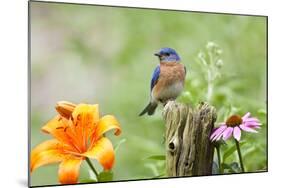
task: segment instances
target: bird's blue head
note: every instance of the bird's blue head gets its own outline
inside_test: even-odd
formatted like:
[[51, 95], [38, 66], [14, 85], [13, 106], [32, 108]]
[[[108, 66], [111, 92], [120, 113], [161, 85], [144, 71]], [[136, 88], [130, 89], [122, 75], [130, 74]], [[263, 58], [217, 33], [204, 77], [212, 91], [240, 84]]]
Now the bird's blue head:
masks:
[[179, 56], [175, 50], [171, 48], [161, 48], [159, 52], [155, 53], [154, 55], [159, 57], [160, 62], [178, 62], [180, 61], [180, 57]]

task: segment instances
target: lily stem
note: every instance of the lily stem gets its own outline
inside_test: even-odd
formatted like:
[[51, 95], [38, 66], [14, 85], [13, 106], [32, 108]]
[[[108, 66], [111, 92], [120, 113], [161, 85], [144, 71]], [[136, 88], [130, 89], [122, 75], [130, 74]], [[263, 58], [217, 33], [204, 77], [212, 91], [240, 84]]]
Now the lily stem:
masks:
[[218, 163], [219, 169], [219, 173], [222, 174], [223, 172], [222, 173], [221, 162], [220, 150], [220, 146], [216, 146], [215, 148], [216, 148]]
[[242, 158], [240, 147], [239, 142], [235, 139], [234, 138], [235, 141], [238, 154], [240, 163], [241, 171], [244, 172], [245, 172]]
[[86, 157], [86, 161], [90, 167], [92, 171], [93, 171], [98, 181], [98, 172], [96, 170], [88, 157]]

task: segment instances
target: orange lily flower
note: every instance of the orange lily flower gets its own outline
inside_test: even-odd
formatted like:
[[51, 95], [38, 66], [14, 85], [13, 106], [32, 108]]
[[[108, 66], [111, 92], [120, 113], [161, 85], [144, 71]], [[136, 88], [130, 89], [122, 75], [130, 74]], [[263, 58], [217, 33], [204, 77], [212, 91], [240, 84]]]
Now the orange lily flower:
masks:
[[67, 102], [62, 101], [57, 104], [56, 108], [59, 114], [42, 127], [42, 131], [52, 135], [55, 139], [48, 140], [36, 146], [31, 153], [31, 173], [37, 168], [44, 165], [60, 162], [58, 173], [60, 183], [65, 184], [72, 184], [77, 183], [79, 175], [80, 166], [83, 160], [87, 158], [95, 159], [103, 166], [104, 170], [110, 170], [113, 166], [115, 157], [114, 154], [114, 150], [111, 141], [103, 134], [110, 130], [115, 129], [115, 135], [118, 135], [122, 132], [119, 124], [113, 115], [106, 115], [100, 118], [98, 105], [81, 104], [77, 105]]

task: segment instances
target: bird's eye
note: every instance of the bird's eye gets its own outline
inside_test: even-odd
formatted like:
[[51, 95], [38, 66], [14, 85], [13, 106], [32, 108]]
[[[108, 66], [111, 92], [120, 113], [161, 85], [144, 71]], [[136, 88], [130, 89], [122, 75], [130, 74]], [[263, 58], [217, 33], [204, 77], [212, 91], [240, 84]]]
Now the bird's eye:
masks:
[[163, 54], [166, 56], [167, 56], [171, 55], [168, 53]]

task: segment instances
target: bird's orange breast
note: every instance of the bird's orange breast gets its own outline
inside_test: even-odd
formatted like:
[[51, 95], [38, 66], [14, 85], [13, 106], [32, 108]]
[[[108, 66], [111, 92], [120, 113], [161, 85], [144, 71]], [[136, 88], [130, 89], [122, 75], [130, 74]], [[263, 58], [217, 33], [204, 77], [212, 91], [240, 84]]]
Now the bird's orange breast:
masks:
[[159, 82], [164, 82], [161, 84], [167, 85], [175, 83], [173, 82], [184, 81], [185, 79], [185, 72], [184, 65], [176, 62], [172, 62], [174, 63], [160, 63], [160, 69]]
[[185, 76], [185, 70], [184, 65], [176, 62], [172, 63], [168, 62], [170, 63], [160, 63], [160, 73], [159, 78], [157, 83], [154, 87], [153, 92], [154, 95], [157, 99], [157, 96], [161, 96], [161, 92], [165, 91], [165, 89], [177, 83], [181, 83], [183, 87], [184, 86]]

